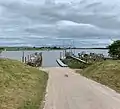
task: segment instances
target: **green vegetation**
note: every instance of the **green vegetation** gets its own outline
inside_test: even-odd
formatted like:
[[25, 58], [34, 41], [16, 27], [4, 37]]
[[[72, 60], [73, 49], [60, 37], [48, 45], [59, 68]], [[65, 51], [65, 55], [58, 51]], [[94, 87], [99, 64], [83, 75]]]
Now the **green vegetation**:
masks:
[[89, 63], [88, 65], [78, 61], [72, 58], [69, 57], [67, 58], [63, 60], [62, 60], [64, 64], [68, 65], [70, 68], [77, 69], [81, 69], [85, 68], [89, 66]]
[[98, 62], [105, 60], [106, 60], [106, 57], [105, 59], [103, 54], [101, 54], [91, 53], [87, 54], [83, 52], [79, 53], [78, 54], [79, 58], [87, 62], [92, 64]]
[[77, 71], [77, 73], [79, 73], [84, 76], [88, 78], [92, 79], [109, 87], [117, 91], [118, 92], [120, 92], [120, 61], [118, 60], [107, 60], [105, 61], [96, 63], [90, 66], [82, 71]]
[[4, 49], [5, 48], [0, 48], [0, 55]]
[[[22, 46], [24, 47], [0, 47], [0, 52], [1, 50], [4, 51], [2, 50], [11, 51], [15, 51], [28, 50], [63, 50], [65, 48], [61, 47], [54, 46], [52, 47], [28, 47]], [[76, 48], [71, 48], [74, 49], [109, 49], [107, 48], [78, 48], [74, 47]], [[69, 47], [65, 49], [70, 49], [70, 47]]]
[[[103, 57], [105, 56], [102, 54], [91, 53], [87, 54], [83, 52], [79, 53], [78, 52], [78, 57], [76, 56], [74, 56], [78, 58], [77, 60], [72, 58], [71, 55], [71, 53], [74, 57], [73, 53], [67, 52], [66, 51], [65, 56], [66, 58], [62, 60], [63, 62], [63, 63], [67, 64], [70, 68], [74, 68], [77, 69], [75, 68], [79, 69], [83, 69], [97, 62], [100, 62], [107, 59]], [[79, 59], [83, 60], [83, 62], [81, 61], [80, 63]]]
[[112, 44], [108, 46], [110, 56], [116, 59], [120, 59], [120, 40], [116, 40], [118, 41], [114, 41]]
[[109, 49], [107, 47], [105, 48], [100, 47], [102, 48], [98, 47], [100, 48], [94, 48], [90, 47], [92, 48], [73, 48], [76, 49], [103, 49], [101, 50], [105, 49]]
[[33, 68], [29, 66], [25, 65], [22, 63], [21, 62], [8, 59], [0, 59], [0, 109], [40, 109], [38, 108], [42, 105], [42, 101], [44, 97], [48, 76], [46, 73], [35, 68]]
[[57, 47], [0, 47], [0, 50], [12, 51], [16, 51], [27, 50], [61, 50], [63, 48]]

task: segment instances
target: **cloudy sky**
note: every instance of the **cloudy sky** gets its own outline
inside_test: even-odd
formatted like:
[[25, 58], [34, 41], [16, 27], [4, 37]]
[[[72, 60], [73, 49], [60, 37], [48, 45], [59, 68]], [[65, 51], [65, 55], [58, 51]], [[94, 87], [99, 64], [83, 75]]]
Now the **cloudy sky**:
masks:
[[43, 46], [48, 45], [46, 46], [53, 45], [69, 45], [73, 43], [77, 47], [104, 47], [111, 43], [111, 42], [115, 40], [120, 39], [120, 0], [0, 0], [0, 46]]

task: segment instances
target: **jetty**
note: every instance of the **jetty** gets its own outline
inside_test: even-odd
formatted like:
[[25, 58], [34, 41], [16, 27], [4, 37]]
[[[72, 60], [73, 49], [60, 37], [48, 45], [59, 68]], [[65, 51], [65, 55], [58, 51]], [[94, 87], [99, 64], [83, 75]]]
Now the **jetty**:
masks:
[[79, 58], [74, 56], [69, 56], [72, 58], [81, 62], [85, 64], [87, 64], [89, 63]]
[[65, 64], [59, 59], [56, 60], [58, 64], [62, 67], [67, 67], [69, 66]]
[[23, 62], [28, 65], [34, 67], [41, 67], [42, 63], [42, 52], [40, 53], [36, 53], [38, 52], [34, 53], [29, 55], [28, 54], [26, 58], [23, 53], [22, 62]]

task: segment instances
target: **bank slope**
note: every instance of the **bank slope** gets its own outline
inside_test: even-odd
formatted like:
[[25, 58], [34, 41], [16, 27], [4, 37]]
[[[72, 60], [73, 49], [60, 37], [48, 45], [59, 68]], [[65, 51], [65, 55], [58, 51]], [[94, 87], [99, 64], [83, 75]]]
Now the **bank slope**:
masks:
[[82, 71], [83, 72], [77, 71], [77, 72], [86, 77], [94, 80], [107, 86], [115, 90], [120, 93], [120, 61], [116, 60], [118, 61], [114, 60], [106, 60], [108, 61], [99, 62], [95, 64], [90, 66]]
[[42, 103], [42, 101], [44, 97], [46, 85], [48, 77], [48, 76], [46, 73], [31, 67], [27, 66], [20, 62], [12, 60], [6, 59], [0, 59], [0, 109], [39, 109], [39, 108]]

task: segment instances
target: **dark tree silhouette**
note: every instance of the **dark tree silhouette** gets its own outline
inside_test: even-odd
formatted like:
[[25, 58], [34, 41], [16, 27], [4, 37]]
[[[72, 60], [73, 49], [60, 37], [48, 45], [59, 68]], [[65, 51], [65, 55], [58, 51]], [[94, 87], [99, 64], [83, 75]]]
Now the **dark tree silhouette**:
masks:
[[116, 59], [120, 59], [120, 40], [116, 40], [118, 41], [114, 41], [111, 45], [108, 46], [109, 51], [109, 55], [114, 58]]

